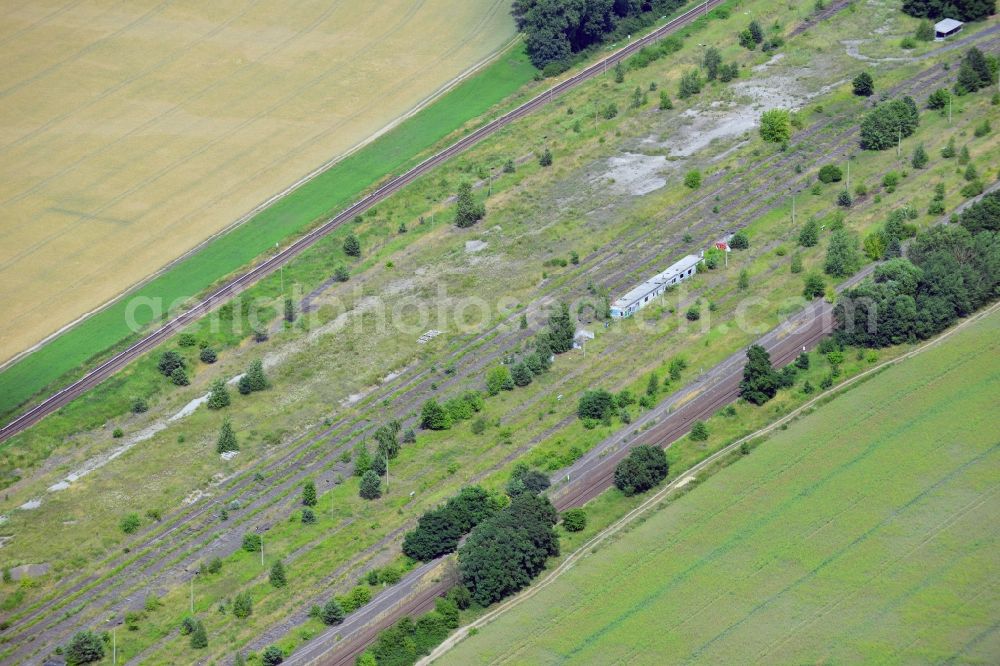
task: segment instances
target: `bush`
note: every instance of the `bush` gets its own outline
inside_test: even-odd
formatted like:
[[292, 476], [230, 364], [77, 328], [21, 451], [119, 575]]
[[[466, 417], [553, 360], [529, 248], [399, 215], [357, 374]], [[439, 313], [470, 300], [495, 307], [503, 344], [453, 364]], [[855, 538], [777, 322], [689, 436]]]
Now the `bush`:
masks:
[[579, 532], [586, 528], [587, 521], [585, 509], [579, 508], [566, 510], [562, 515], [562, 523], [564, 528], [570, 532]]
[[791, 131], [790, 114], [787, 110], [781, 109], [773, 109], [764, 112], [761, 116], [760, 134], [763, 139], [768, 142], [779, 143], [786, 143], [791, 137]]
[[254, 533], [245, 533], [242, 540], [242, 549], [248, 552], [259, 552], [261, 549], [261, 535]]
[[750, 244], [748, 236], [745, 231], [741, 229], [733, 235], [729, 242], [730, 248], [741, 250], [750, 248]]
[[280, 647], [273, 645], [266, 647], [261, 657], [261, 662], [263, 666], [277, 666], [284, 661], [284, 654]]
[[932, 93], [928, 98], [927, 107], [933, 110], [944, 110], [948, 105], [951, 98], [951, 94], [947, 89], [939, 88]]
[[120, 521], [119, 526], [122, 532], [129, 535], [137, 532], [141, 525], [141, 520], [138, 513], [132, 512], [125, 515]]
[[917, 40], [925, 42], [930, 42], [934, 40], [935, 36], [935, 32], [934, 27], [931, 21], [925, 19], [919, 22], [919, 23], [914, 36]]
[[340, 265], [335, 268], [333, 276], [337, 282], [346, 282], [350, 279], [350, 275], [348, 269], [344, 265]]
[[586, 419], [603, 420], [610, 417], [614, 412], [615, 406], [615, 399], [611, 394], [602, 389], [586, 391], [579, 400], [577, 412], [579, 419]]
[[696, 441], [704, 441], [708, 439], [709, 435], [708, 429], [705, 423], [699, 420], [694, 423], [691, 430], [690, 435], [691, 440]]
[[162, 353], [158, 361], [158, 369], [160, 373], [167, 377], [172, 377], [175, 370], [179, 368], [183, 370], [185, 366], [185, 362], [178, 352], [172, 350]]
[[838, 194], [837, 201], [837, 205], [841, 207], [848, 208], [853, 205], [853, 198], [849, 191], [843, 190]]
[[825, 184], [842, 181], [843, 173], [839, 166], [832, 164], [827, 164], [820, 168], [818, 175], [818, 180]]
[[130, 411], [135, 414], [145, 413], [149, 409], [147, 401], [140, 397], [136, 397], [132, 402], [130, 407]]
[[612, 119], [616, 117], [618, 113], [618, 108], [616, 104], [612, 102], [603, 108], [601, 112], [602, 117], [608, 120]]
[[978, 138], [983, 137], [987, 135], [991, 132], [991, 125], [988, 119], [984, 119], [981, 123], [976, 126], [974, 130], [974, 136]]
[[112, 437], [118, 439], [116, 438], [121, 438], [124, 436], [124, 432], [122, 428], [118, 427], [117, 427], [113, 430], [112, 435]]
[[237, 593], [234, 599], [232, 609], [233, 615], [238, 618], [244, 619], [250, 616], [253, 610], [253, 597], [249, 591], [242, 591]]
[[509, 369], [504, 365], [500, 365], [492, 368], [488, 371], [486, 379], [487, 391], [490, 395], [496, 395], [503, 391], [512, 391], [515, 387], [515, 381]]
[[703, 82], [699, 70], [689, 70], [682, 75], [680, 82], [678, 95], [681, 99], [685, 99], [700, 93], [703, 85]]
[[314, 511], [310, 508], [306, 507], [302, 510], [301, 519], [301, 524], [315, 524], [317, 520]]
[[700, 188], [702, 181], [702, 176], [700, 170], [690, 170], [685, 174], [684, 181], [685, 186], [691, 189], [696, 189]]
[[429, 399], [423, 406], [421, 413], [421, 427], [430, 430], [445, 430], [450, 428], [452, 424], [451, 418], [435, 399]]
[[214, 364], [217, 360], [217, 354], [214, 349], [210, 347], [206, 347], [200, 351], [199, 357], [202, 362], [208, 364]]
[[700, 319], [700, 309], [697, 305], [693, 305], [688, 308], [685, 314], [686, 319], [689, 321], [696, 321]]
[[614, 478], [616, 487], [626, 495], [633, 495], [637, 493], [644, 492], [658, 484], [667, 476], [669, 469], [665, 451], [657, 447], [646, 445], [639, 445], [632, 448], [628, 456], [616, 466]]

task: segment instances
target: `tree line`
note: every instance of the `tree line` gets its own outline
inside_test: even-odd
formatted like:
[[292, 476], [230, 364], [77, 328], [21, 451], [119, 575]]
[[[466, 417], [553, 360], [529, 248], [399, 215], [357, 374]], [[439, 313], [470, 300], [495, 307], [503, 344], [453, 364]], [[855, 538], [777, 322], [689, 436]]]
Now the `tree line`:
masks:
[[684, 4], [683, 0], [514, 0], [511, 12], [517, 26], [525, 35], [526, 50], [533, 64], [541, 70], [550, 65], [566, 67], [575, 55], [603, 42], [639, 32], [654, 23], [659, 17], [673, 12]]

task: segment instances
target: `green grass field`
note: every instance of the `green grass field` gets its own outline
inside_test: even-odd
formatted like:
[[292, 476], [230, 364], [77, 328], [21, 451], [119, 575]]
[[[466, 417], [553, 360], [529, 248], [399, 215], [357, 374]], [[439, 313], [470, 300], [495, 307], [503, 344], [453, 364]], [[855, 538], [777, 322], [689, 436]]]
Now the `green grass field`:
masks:
[[446, 655], [440, 663], [861, 663], [995, 663], [1000, 651], [997, 512], [1000, 508], [1000, 422], [994, 402], [1000, 388], [1000, 315], [993, 314], [922, 354], [889, 370], [796, 422], [735, 465], [725, 469], [584, 560], [538, 594], [500, 617]]
[[[419, 157], [453, 132], [511, 95], [534, 76], [535, 70], [520, 47], [515, 47], [405, 122], [362, 149], [354, 153], [237, 228], [223, 236], [124, 299], [107, 308], [0, 373], [0, 414], [5, 418], [28, 399], [93, 358], [135, 337], [126, 324], [127, 301], [133, 298], [159, 299], [166, 305], [194, 296], [287, 239], [358, 198], [365, 190], [391, 174], [400, 173], [417, 162]], [[137, 317], [138, 324], [148, 324], [152, 315], [144, 307]]]

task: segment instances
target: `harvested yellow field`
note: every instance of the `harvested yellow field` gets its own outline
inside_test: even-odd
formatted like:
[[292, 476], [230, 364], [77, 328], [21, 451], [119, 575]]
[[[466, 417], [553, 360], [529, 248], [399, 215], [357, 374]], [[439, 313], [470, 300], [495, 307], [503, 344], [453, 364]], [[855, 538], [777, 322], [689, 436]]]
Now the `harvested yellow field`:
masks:
[[515, 33], [507, 0], [422, 0], [262, 2], [258, 0], [75, 0], [6, 1], [0, 11], [0, 197], [3, 213], [0, 219], [0, 298], [7, 314], [0, 323], [0, 362], [8, 359], [127, 289], [327, 162], [365, 141], [507, 43]]

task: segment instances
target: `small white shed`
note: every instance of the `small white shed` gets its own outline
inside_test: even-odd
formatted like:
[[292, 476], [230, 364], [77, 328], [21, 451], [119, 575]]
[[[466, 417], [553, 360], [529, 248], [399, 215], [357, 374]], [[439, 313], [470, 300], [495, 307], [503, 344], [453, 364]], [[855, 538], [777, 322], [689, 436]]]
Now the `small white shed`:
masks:
[[941, 41], [960, 32], [964, 24], [962, 22], [949, 18], [945, 18], [935, 24], [935, 41]]

